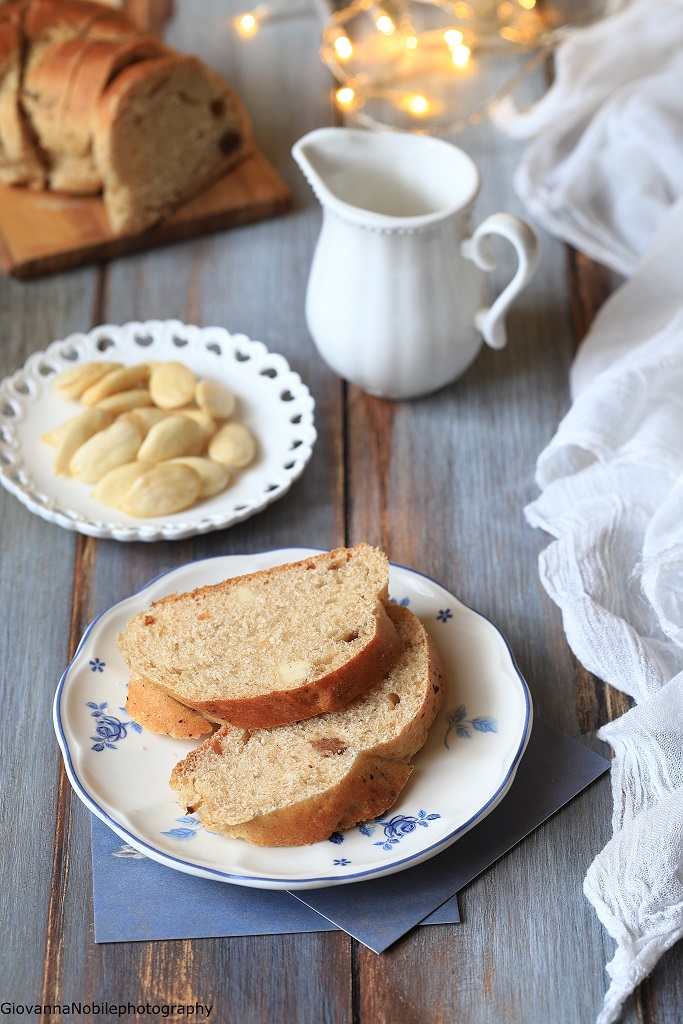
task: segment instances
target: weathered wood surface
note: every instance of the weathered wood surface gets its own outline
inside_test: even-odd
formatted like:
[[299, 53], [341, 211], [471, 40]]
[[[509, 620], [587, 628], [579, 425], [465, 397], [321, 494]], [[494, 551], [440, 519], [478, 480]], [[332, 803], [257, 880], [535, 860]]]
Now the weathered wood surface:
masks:
[[[522, 509], [535, 495], [534, 462], [568, 406], [567, 373], [577, 339], [610, 283], [598, 269], [568, 257], [562, 245], [544, 235], [541, 270], [510, 318], [510, 345], [504, 352], [484, 351], [463, 379], [430, 399], [395, 405], [374, 400], [341, 383], [322, 363], [308, 338], [302, 310], [306, 279], [320, 220], [319, 209], [289, 155], [290, 146], [302, 133], [333, 120], [329, 82], [317, 59], [318, 25], [313, 17], [278, 22], [247, 43], [237, 41], [224, 26], [236, 3], [203, 0], [201, 19], [194, 0], [178, 0], [167, 38], [202, 56], [237, 84], [253, 116], [258, 145], [295, 193], [293, 210], [281, 218], [37, 281], [0, 280], [0, 374], [10, 373], [53, 339], [104, 321], [170, 317], [242, 331], [283, 353], [308, 383], [317, 401], [318, 443], [308, 470], [284, 499], [232, 530], [174, 543], [127, 545], [78, 537], [33, 517], [4, 491], [0, 491], [3, 696], [3, 873], [1, 999], [11, 1001], [134, 1000], [214, 1002], [215, 1021], [353, 1024], [451, 1024], [590, 1024], [601, 1005], [612, 944], [581, 892], [585, 869], [611, 833], [609, 780], [603, 778], [465, 889], [461, 899], [462, 924], [418, 929], [378, 957], [342, 933], [95, 946], [93, 939], [89, 815], [66, 783], [50, 721], [55, 686], [88, 620], [165, 568], [199, 557], [299, 544], [327, 546], [364, 539], [383, 544], [392, 558], [434, 576], [501, 626], [529, 683], [538, 715], [599, 750], [591, 731], [609, 714], [603, 687], [580, 670], [565, 641], [560, 616], [539, 585], [536, 560], [549, 538], [525, 525]], [[521, 213], [509, 182], [520, 148], [484, 126], [458, 140], [479, 163], [485, 178], [477, 216], [502, 208]], [[675, 1024], [683, 1004], [682, 953], [676, 946], [626, 1008], [624, 1024]], [[511, 272], [507, 254], [502, 251], [498, 285]]]

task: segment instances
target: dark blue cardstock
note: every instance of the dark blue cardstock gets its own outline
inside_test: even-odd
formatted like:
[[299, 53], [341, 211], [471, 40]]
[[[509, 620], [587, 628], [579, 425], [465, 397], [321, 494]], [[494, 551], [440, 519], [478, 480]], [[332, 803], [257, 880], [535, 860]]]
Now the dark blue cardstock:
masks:
[[416, 925], [459, 922], [457, 891], [478, 875], [610, 767], [607, 760], [542, 721], [536, 720], [513, 785], [501, 804], [478, 825], [441, 854], [413, 868], [384, 878], [315, 890], [281, 891], [250, 888], [201, 878], [174, 871], [137, 853], [97, 818], [92, 816], [92, 839], [95, 939], [100, 942], [270, 934], [343, 929], [374, 951], [381, 952]]
[[[352, 899], [339, 887], [298, 892], [292, 894], [376, 952], [382, 952], [419, 922], [438, 923], [439, 908], [447, 912], [446, 900], [493, 863], [609, 768], [608, 761], [543, 721], [536, 720], [513, 784], [504, 799], [489, 815], [450, 847], [435, 857], [397, 875], [356, 883]], [[427, 908], [435, 911], [425, 918]]]

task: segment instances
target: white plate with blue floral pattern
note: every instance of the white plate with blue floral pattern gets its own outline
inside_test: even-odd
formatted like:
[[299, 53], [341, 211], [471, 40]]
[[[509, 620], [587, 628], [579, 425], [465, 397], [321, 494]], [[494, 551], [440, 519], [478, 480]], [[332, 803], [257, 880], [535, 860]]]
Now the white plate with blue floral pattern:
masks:
[[[282, 356], [269, 351], [264, 344], [220, 327], [202, 328], [170, 320], [98, 326], [87, 334], [74, 334], [31, 356], [23, 368], [0, 383], [0, 483], [35, 514], [66, 529], [101, 538], [129, 541], [175, 540], [231, 526], [255, 514], [285, 494], [307, 466], [316, 437], [313, 419], [314, 401], [307, 387]], [[52, 385], [55, 375], [80, 363], [106, 360], [133, 365], [151, 360], [181, 360], [198, 375], [228, 385], [237, 397], [237, 417], [250, 428], [258, 440], [258, 457], [252, 465], [240, 473], [226, 490], [184, 511], [162, 518], [137, 519], [101, 504], [91, 498], [92, 486], [53, 474], [54, 450], [40, 439], [44, 433], [79, 413], [80, 405], [59, 395]]]
[[198, 743], [144, 733], [125, 711], [128, 672], [114, 640], [132, 616], [169, 592], [181, 592], [308, 556], [314, 550], [299, 548], [207, 559], [173, 569], [101, 615], [89, 626], [56, 691], [53, 720], [69, 777], [79, 797], [126, 842], [154, 860], [182, 872], [241, 885], [271, 889], [307, 889], [343, 884], [399, 872], [435, 855], [460, 838], [495, 807], [510, 788], [530, 733], [533, 712], [528, 688], [501, 633], [491, 622], [466, 606], [437, 583], [415, 571], [392, 564], [390, 572], [390, 598], [407, 606], [422, 620], [442, 656], [447, 676], [446, 698], [425, 745], [414, 759], [414, 770], [397, 803], [384, 815], [312, 845], [288, 848], [263, 848], [205, 831], [196, 815], [183, 816], [167, 783], [173, 766]]

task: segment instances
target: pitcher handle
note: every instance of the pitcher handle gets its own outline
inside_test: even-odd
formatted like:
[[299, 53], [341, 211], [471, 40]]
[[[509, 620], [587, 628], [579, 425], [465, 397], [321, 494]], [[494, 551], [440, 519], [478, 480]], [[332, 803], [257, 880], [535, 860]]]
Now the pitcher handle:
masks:
[[494, 213], [486, 218], [477, 228], [471, 237], [462, 243], [462, 255], [471, 260], [483, 271], [492, 271], [496, 267], [497, 261], [487, 236], [495, 234], [506, 238], [515, 248], [518, 258], [518, 267], [514, 277], [491, 306], [480, 309], [475, 316], [475, 325], [488, 345], [495, 349], [503, 349], [507, 342], [505, 316], [510, 306], [533, 276], [539, 261], [538, 239], [532, 229], [521, 218], [505, 213]]

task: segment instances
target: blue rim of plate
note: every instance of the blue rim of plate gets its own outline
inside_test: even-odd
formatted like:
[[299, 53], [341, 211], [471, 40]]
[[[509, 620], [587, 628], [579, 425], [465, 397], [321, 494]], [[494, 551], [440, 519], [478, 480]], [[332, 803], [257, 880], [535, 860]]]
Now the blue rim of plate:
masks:
[[[497, 790], [479, 810], [450, 833], [433, 844], [399, 860], [393, 861], [389, 867], [378, 866], [340, 877], [327, 875], [305, 880], [280, 878], [276, 881], [270, 876], [242, 875], [202, 866], [193, 861], [172, 856], [143, 841], [113, 819], [90, 795], [77, 775], [62, 725], [60, 707], [62, 694], [67, 678], [92, 630], [99, 620], [121, 604], [143, 593], [166, 576], [191, 565], [199, 565], [221, 560], [227, 556], [215, 556], [172, 567], [157, 575], [137, 591], [99, 613], [87, 627], [69, 664], [60, 678], [53, 702], [53, 723], [68, 777], [75, 792], [85, 805], [126, 842], [156, 862], [181, 872], [218, 881], [256, 887], [279, 889], [301, 889], [342, 885], [389, 875], [419, 864], [449, 847], [491, 812], [504, 797], [512, 784], [520, 761], [526, 748], [531, 732], [533, 713], [529, 688], [518, 666], [506, 637], [489, 618], [458, 599], [431, 577], [401, 563], [390, 562], [391, 567], [409, 572], [446, 591], [457, 603], [483, 620], [495, 631], [503, 642], [521, 689], [525, 706], [525, 713], [523, 734], [504, 778]], [[302, 554], [302, 558], [314, 553], [322, 553], [324, 549], [303, 548], [283, 549]], [[270, 549], [256, 553], [260, 555], [278, 554], [282, 549]]]

